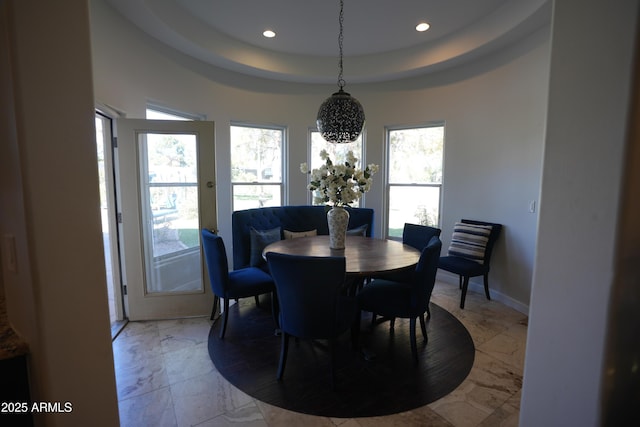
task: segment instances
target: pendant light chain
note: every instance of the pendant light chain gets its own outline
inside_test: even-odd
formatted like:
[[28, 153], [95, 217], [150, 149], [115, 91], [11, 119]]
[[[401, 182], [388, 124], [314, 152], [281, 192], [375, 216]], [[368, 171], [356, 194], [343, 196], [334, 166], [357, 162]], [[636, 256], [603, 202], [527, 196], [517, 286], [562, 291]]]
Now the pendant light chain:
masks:
[[344, 17], [343, 9], [344, 1], [340, 0], [339, 26], [339, 34], [338, 38], [339, 52], [339, 74], [337, 83], [341, 91], [345, 85], [345, 82], [343, 78], [343, 15]]
[[347, 143], [354, 142], [359, 136], [363, 130], [365, 119], [364, 111], [359, 101], [343, 90], [345, 83], [343, 76], [343, 33], [344, 1], [340, 0], [339, 27], [338, 46], [339, 44], [339, 73], [337, 83], [339, 87], [339, 91], [334, 93], [323, 102], [318, 111], [316, 122], [318, 130], [323, 138], [330, 143]]

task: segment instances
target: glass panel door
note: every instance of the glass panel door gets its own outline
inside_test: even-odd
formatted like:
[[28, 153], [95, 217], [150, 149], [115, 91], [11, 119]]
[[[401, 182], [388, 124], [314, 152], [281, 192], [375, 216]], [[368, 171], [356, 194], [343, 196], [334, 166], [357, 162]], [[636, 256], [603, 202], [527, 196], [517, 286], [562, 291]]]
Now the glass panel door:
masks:
[[122, 192], [123, 234], [129, 320], [156, 319], [210, 314], [213, 298], [206, 273], [200, 242], [200, 228], [216, 228], [213, 122], [194, 121], [118, 120], [120, 172]]

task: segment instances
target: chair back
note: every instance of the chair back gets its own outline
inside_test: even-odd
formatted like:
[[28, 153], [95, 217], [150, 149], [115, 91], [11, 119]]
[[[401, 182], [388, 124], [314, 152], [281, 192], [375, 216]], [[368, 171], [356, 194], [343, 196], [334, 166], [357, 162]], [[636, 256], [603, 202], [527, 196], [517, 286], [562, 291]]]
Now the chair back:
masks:
[[475, 220], [461, 219], [462, 223], [477, 225], [491, 226], [492, 228], [485, 249], [484, 260], [484, 264], [489, 269], [492, 251], [495, 243], [499, 236], [501, 232], [502, 226], [501, 224], [494, 223]]
[[423, 313], [428, 306], [435, 282], [442, 245], [441, 241], [438, 236], [433, 236], [430, 240], [426, 247], [423, 248], [413, 276], [412, 301], [411, 302], [412, 307], [418, 313]]
[[428, 226], [408, 223], [405, 222], [403, 232], [403, 243], [411, 246], [420, 251], [428, 245], [432, 237], [439, 237], [441, 233], [441, 229]]
[[266, 256], [270, 271], [274, 279], [280, 311], [280, 326], [283, 331], [291, 335], [301, 338], [323, 339], [330, 338], [336, 335], [336, 325], [340, 292], [345, 280], [346, 261], [344, 257], [318, 257], [290, 255], [268, 252]]
[[229, 283], [229, 277], [228, 262], [224, 243], [222, 238], [208, 230], [204, 229], [201, 231], [202, 241], [207, 268], [213, 293], [220, 297], [224, 297]]

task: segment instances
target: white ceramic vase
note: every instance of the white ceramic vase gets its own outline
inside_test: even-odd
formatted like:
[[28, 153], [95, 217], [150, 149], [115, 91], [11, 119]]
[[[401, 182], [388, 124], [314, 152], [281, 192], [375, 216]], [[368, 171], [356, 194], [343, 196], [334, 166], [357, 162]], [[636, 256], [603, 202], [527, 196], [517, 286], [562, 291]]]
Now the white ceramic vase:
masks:
[[334, 206], [327, 213], [327, 218], [329, 233], [330, 249], [345, 249], [346, 234], [349, 218], [349, 212], [342, 207]]

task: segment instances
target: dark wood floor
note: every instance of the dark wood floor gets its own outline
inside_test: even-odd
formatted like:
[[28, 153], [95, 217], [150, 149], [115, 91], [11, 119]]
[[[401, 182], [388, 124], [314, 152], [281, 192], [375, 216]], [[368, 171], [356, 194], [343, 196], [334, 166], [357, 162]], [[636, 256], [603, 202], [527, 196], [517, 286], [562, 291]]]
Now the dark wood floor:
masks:
[[412, 359], [408, 334], [408, 321], [398, 319], [392, 334], [387, 321], [370, 328], [370, 317], [368, 313], [363, 314], [359, 344], [376, 355], [372, 360], [365, 360], [361, 351], [352, 350], [347, 332], [336, 347], [336, 389], [331, 388], [329, 369], [329, 354], [323, 341], [290, 341], [289, 356], [282, 383], [276, 380], [276, 371], [279, 357], [280, 337], [276, 336], [268, 299], [262, 299], [260, 307], [256, 307], [253, 298], [248, 298], [230, 308], [227, 331], [224, 341], [218, 338], [220, 320], [214, 324], [209, 334], [209, 353], [218, 371], [231, 383], [251, 396], [267, 403], [293, 411], [316, 415], [345, 418], [386, 415], [404, 411], [428, 404], [450, 393], [466, 378], [473, 365], [475, 350], [470, 334], [455, 317], [435, 304], [431, 304], [432, 319], [427, 321], [428, 345], [423, 345], [418, 327], [418, 342], [419, 364], [415, 364]]

